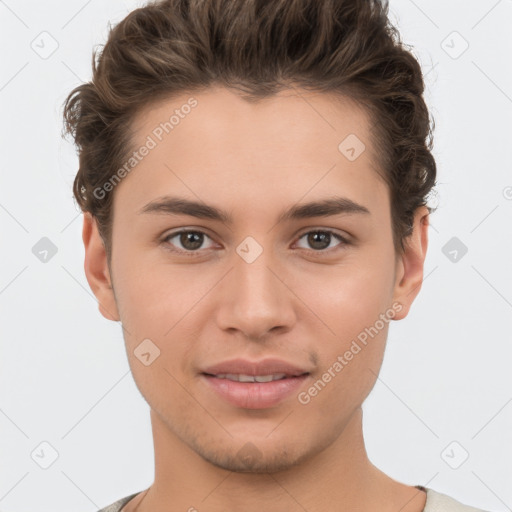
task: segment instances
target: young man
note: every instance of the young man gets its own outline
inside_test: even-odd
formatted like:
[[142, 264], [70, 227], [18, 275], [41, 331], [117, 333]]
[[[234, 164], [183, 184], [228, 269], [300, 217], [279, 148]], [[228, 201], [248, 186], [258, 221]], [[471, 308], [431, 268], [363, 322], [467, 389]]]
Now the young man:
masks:
[[362, 404], [374, 386], [383, 358], [390, 321], [405, 319], [422, 284], [430, 209], [425, 198], [435, 184], [436, 168], [431, 149], [429, 114], [423, 99], [423, 81], [419, 64], [402, 46], [387, 18], [387, 6], [369, 0], [166, 0], [135, 10], [114, 28], [93, 70], [93, 80], [73, 90], [65, 105], [65, 122], [79, 149], [80, 167], [74, 185], [74, 194], [84, 213], [85, 273], [104, 317], [122, 323], [128, 359], [136, 384], [150, 406], [155, 453], [155, 481], [148, 489], [118, 500], [102, 512], [241, 511], [371, 511], [392, 512], [477, 511], [431, 489], [403, 484], [385, 475], [368, 459], [362, 433]]

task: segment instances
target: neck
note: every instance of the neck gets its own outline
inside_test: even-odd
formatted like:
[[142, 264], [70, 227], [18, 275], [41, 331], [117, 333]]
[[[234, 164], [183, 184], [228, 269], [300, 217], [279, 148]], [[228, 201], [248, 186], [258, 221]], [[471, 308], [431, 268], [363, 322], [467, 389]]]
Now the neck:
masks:
[[243, 473], [231, 471], [214, 465], [200, 456], [172, 432], [154, 410], [151, 415], [155, 453], [155, 479], [136, 512], [167, 512], [171, 510], [220, 512], [227, 510], [243, 510], [247, 512], [259, 512], [263, 509], [269, 512], [287, 511], [294, 512], [319, 512], [380, 509], [407, 512], [419, 512], [423, 510], [426, 496], [423, 492], [395, 481], [373, 466], [367, 456], [362, 434], [362, 412], [360, 408], [353, 413], [339, 437], [323, 450], [287, 469], [271, 473]]

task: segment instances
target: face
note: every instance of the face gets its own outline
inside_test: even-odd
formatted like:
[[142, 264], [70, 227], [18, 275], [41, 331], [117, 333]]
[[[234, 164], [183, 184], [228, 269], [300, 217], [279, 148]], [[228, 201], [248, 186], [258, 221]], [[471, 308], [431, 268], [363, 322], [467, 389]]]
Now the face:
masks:
[[[266, 472], [290, 468], [334, 443], [373, 387], [381, 365], [390, 321], [404, 318], [420, 287], [426, 247], [426, 210], [418, 212], [409, 248], [402, 256], [394, 252], [388, 188], [376, 170], [367, 116], [353, 102], [318, 93], [287, 91], [253, 105], [226, 89], [217, 88], [164, 101], [140, 112], [135, 122], [134, 148], [150, 147], [114, 189], [112, 254], [111, 269], [107, 268], [96, 226], [89, 216], [85, 218], [86, 274], [105, 317], [122, 322], [128, 358], [138, 388], [151, 407], [154, 432], [182, 443], [208, 462], [232, 471]], [[254, 363], [275, 358], [296, 368], [301, 377], [274, 367], [260, 369], [260, 374], [285, 373], [285, 379], [271, 383], [245, 383], [204, 375], [215, 365], [238, 358]], [[201, 207], [182, 209], [186, 201], [197, 202]], [[306, 204], [332, 201], [326, 206], [305, 208]], [[175, 111], [174, 126], [163, 125]]]

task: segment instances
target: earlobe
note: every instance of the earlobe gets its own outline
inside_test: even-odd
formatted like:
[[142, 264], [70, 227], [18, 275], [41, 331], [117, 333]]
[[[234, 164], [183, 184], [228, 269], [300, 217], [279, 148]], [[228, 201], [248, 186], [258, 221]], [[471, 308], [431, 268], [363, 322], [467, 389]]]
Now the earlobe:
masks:
[[393, 318], [396, 320], [400, 320], [406, 317], [414, 300], [422, 287], [424, 266], [427, 251], [428, 243], [429, 211], [425, 205], [416, 210], [413, 221], [413, 231], [405, 241], [405, 250], [399, 257], [397, 261], [397, 267], [393, 301], [402, 304], [400, 312]]
[[103, 241], [99, 233], [96, 220], [89, 212], [84, 212], [84, 218], [82, 235], [85, 251], [84, 269], [88, 283], [97, 300], [100, 313], [107, 319], [114, 321], [119, 321], [120, 319], [112, 286], [110, 271], [108, 265], [107, 257]]

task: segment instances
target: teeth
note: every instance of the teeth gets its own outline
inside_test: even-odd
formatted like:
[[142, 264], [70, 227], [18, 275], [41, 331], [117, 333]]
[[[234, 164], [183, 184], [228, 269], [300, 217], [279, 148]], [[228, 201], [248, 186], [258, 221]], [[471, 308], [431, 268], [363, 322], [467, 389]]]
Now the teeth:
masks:
[[216, 377], [218, 378], [241, 382], [259, 382], [263, 383], [281, 379], [286, 377], [286, 373], [279, 373], [279, 374], [259, 376], [253, 376], [241, 374], [217, 374]]

